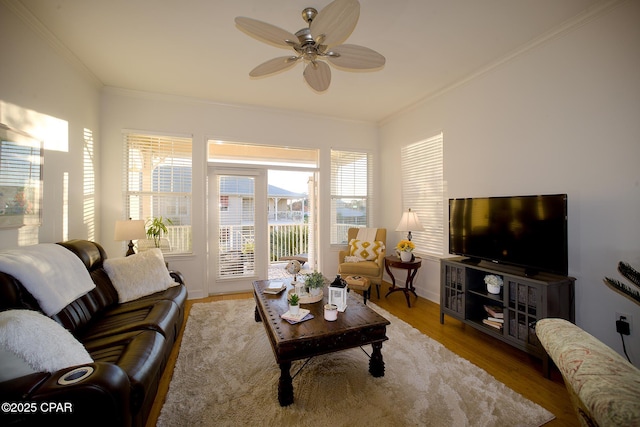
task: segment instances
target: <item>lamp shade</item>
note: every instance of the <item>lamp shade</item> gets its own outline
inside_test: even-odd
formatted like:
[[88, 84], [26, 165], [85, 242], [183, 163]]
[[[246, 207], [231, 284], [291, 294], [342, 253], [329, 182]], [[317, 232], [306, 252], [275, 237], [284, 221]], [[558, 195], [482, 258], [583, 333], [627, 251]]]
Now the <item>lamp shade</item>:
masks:
[[114, 240], [119, 241], [134, 240], [146, 238], [145, 225], [145, 220], [117, 220], [115, 227], [115, 235]]
[[407, 232], [414, 231], [421, 231], [425, 229], [421, 224], [416, 213], [412, 212], [410, 208], [407, 212], [403, 212], [402, 217], [395, 231], [403, 231]]

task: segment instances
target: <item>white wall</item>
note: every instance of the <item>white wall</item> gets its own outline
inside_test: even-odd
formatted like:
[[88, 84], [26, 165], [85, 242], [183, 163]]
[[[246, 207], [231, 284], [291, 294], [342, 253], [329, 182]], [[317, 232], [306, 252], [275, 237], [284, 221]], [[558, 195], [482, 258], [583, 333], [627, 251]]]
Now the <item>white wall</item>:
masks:
[[13, 13], [0, 2], [0, 56], [2, 60], [0, 67], [0, 122], [19, 130], [26, 131], [44, 142], [44, 156], [43, 221], [40, 227], [0, 230], [0, 249], [45, 242], [54, 242], [75, 238], [100, 237], [94, 234], [94, 222], [100, 218], [97, 205], [85, 211], [83, 179], [83, 154], [85, 129], [92, 131], [95, 144], [99, 145], [99, 109], [100, 89], [91, 76], [65, 59], [63, 55], [40, 38]]
[[[211, 291], [207, 289], [206, 193], [206, 140], [210, 138], [251, 143], [321, 149], [319, 213], [320, 230], [329, 230], [329, 172], [331, 148], [356, 148], [370, 150], [377, 155], [377, 128], [374, 124], [325, 118], [288, 112], [218, 104], [195, 99], [187, 99], [109, 88], [104, 91], [102, 107], [102, 166], [104, 173], [102, 221], [101, 226], [103, 245], [109, 254], [116, 256], [123, 252], [121, 243], [112, 240], [115, 221], [122, 218], [122, 129], [130, 129], [192, 135], [195, 153], [193, 168], [193, 246], [194, 252], [192, 256], [168, 257], [170, 268], [180, 270], [185, 276], [190, 298], [205, 296]], [[337, 250], [328, 244], [328, 233], [319, 233], [319, 263], [321, 271], [337, 272]]]
[[[442, 130], [444, 134], [444, 169], [447, 197], [559, 193], [568, 193], [569, 225], [569, 273], [576, 278], [576, 320], [579, 325], [621, 353], [621, 337], [615, 333], [615, 312], [633, 315], [632, 335], [626, 338], [628, 353], [637, 364], [640, 360], [640, 306], [613, 292], [602, 283], [604, 275], [622, 279], [615, 269], [619, 260], [625, 260], [640, 269], [640, 24], [640, 2], [630, 1], [612, 11], [526, 52], [457, 87], [426, 101], [383, 125], [380, 132], [382, 156], [387, 170], [399, 170], [400, 147], [426, 138]], [[383, 212], [383, 221], [394, 224], [400, 216], [399, 180], [395, 174], [386, 174], [381, 194], [390, 207]], [[428, 267], [433, 271], [421, 271], [418, 285], [420, 294], [429, 297], [438, 293], [437, 263]], [[400, 237], [391, 234], [387, 245], [392, 246]]]

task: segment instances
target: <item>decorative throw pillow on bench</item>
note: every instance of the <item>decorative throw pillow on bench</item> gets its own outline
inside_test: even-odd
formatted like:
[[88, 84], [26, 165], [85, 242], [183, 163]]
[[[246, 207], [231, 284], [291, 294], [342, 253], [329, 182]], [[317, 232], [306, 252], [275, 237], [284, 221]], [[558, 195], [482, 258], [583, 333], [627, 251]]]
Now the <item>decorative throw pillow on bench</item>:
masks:
[[120, 303], [134, 300], [144, 296], [168, 289], [169, 287], [178, 285], [170, 275], [165, 263], [161, 250], [157, 247], [149, 250], [126, 257], [109, 259], [105, 260], [103, 265], [118, 294]]

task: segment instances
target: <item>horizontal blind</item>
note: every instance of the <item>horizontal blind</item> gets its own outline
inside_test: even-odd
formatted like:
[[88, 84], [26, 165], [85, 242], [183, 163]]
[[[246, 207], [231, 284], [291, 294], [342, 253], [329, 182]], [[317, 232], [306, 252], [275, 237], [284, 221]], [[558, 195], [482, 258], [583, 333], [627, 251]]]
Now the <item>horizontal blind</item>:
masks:
[[423, 141], [405, 146], [401, 150], [402, 174], [402, 189], [403, 211], [410, 209], [417, 214], [425, 230], [412, 232], [412, 241], [416, 244], [416, 251], [437, 255], [443, 255], [443, 217], [444, 213], [443, 206], [444, 189], [443, 178], [443, 133]]
[[219, 243], [218, 278], [230, 278], [234, 276], [250, 276], [254, 275], [255, 215], [255, 178], [246, 176], [224, 175], [218, 175], [217, 182], [219, 201]]
[[192, 150], [192, 138], [151, 135], [136, 133], [126, 133], [124, 137], [125, 143], [123, 177], [126, 213], [129, 218], [147, 220], [160, 216], [171, 220], [171, 229], [167, 238], [171, 241], [171, 252], [191, 252]]
[[347, 244], [347, 229], [353, 227], [366, 227], [369, 221], [371, 185], [370, 174], [371, 161], [369, 153], [364, 152], [331, 150], [331, 244]]
[[24, 143], [18, 143], [10, 141], [0, 141], [0, 185], [5, 186], [23, 187], [37, 185], [40, 181], [41, 164], [40, 147], [38, 144], [29, 145]]

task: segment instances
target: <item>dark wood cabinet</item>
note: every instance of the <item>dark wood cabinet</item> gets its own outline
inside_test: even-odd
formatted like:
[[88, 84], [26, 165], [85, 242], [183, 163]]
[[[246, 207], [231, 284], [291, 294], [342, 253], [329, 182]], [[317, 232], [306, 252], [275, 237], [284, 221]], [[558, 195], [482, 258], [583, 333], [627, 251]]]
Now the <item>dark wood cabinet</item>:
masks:
[[[535, 324], [537, 320], [548, 317], [560, 317], [575, 322], [574, 299], [575, 278], [544, 273], [526, 277], [524, 269], [482, 261], [478, 262], [471, 262], [463, 258], [452, 258], [441, 261], [441, 289], [440, 322], [444, 323], [445, 314], [455, 318], [475, 328], [539, 358], [545, 363], [545, 373], [547, 373], [548, 356], [535, 335]], [[503, 282], [498, 294], [489, 293], [485, 280], [488, 275], [498, 276]], [[490, 312], [497, 311], [502, 320], [494, 321], [490, 320]]]

